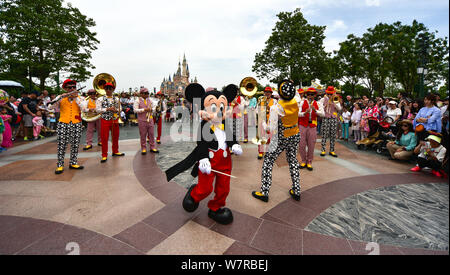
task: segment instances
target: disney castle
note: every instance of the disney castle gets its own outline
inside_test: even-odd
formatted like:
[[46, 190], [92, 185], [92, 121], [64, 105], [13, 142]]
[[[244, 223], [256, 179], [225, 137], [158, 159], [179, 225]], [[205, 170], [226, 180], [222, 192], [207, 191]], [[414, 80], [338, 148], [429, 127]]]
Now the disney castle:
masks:
[[164, 78], [161, 84], [160, 91], [165, 95], [169, 97], [173, 97], [179, 95], [177, 94], [184, 96], [184, 92], [186, 87], [191, 83], [197, 83], [197, 78], [189, 80], [190, 74], [188, 65], [186, 59], [185, 54], [183, 58], [183, 63], [179, 62], [178, 67], [176, 74], [175, 72], [172, 77], [169, 75], [168, 79]]

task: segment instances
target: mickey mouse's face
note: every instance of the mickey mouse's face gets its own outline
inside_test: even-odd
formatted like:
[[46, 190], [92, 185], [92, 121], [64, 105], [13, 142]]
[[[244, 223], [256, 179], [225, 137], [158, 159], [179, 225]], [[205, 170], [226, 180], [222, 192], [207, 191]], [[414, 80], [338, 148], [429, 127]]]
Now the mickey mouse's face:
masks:
[[204, 109], [208, 115], [211, 122], [217, 124], [217, 123], [221, 123], [229, 114], [228, 101], [226, 97], [222, 93], [218, 98], [216, 94], [206, 94], [206, 96], [204, 100]]

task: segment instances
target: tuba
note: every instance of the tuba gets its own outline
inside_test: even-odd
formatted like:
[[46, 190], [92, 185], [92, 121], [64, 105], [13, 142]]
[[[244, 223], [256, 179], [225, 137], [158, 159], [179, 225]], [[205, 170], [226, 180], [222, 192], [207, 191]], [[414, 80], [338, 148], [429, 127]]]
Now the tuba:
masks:
[[254, 96], [257, 92], [258, 88], [257, 86], [257, 82], [254, 78], [250, 77], [245, 77], [240, 83], [240, 92], [245, 96], [250, 97]]
[[[102, 96], [106, 95], [106, 91], [104, 89], [104, 85], [109, 82], [116, 86], [116, 82], [114, 78], [109, 74], [105, 73], [101, 73], [96, 76], [93, 81], [93, 86], [97, 93], [97, 96]], [[82, 112], [81, 115], [82, 119], [87, 122], [90, 122], [98, 120], [101, 116], [101, 114], [99, 114], [91, 112]], [[89, 100], [88, 96], [85, 100]]]

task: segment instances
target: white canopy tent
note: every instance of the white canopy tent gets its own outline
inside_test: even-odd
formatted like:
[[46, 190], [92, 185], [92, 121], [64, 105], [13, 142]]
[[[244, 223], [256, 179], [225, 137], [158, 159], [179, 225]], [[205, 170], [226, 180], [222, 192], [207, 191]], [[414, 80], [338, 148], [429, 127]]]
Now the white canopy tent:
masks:
[[17, 82], [9, 80], [0, 80], [0, 87], [19, 87], [24, 88], [24, 86]]

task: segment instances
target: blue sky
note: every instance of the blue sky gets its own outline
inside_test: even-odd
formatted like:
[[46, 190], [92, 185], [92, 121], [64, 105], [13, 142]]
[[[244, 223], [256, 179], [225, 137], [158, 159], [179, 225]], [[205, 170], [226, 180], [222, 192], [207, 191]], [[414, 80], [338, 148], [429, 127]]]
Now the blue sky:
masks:
[[[163, 78], [173, 74], [177, 68], [178, 62], [186, 52], [192, 79], [195, 75], [203, 86], [221, 87], [231, 83], [239, 84], [240, 80], [247, 76], [255, 76], [251, 70], [255, 54], [264, 48], [264, 43], [269, 37], [277, 19], [276, 14], [282, 11], [291, 11], [299, 7], [310, 24], [327, 26], [325, 45], [327, 51], [337, 50], [340, 43], [351, 33], [360, 36], [369, 28], [381, 22], [388, 23], [400, 21], [404, 24], [410, 24], [414, 19], [425, 24], [432, 32], [437, 30], [440, 37], [449, 36], [449, 5], [447, 0], [430, 0], [426, 1], [414, 0], [334, 0], [240, 0], [218, 1], [196, 0], [187, 1], [181, 0], [152, 1], [136, 0], [94, 0], [71, 0], [72, 5], [80, 9], [82, 13], [94, 19], [98, 25], [92, 30], [98, 33], [97, 37], [101, 42], [98, 49], [93, 55], [92, 63], [98, 68], [92, 73], [110, 72], [117, 80], [119, 90], [126, 90], [143, 85], [151, 89], [159, 87]], [[82, 85], [91, 86], [92, 78]], [[263, 84], [269, 83], [264, 79], [256, 79]]]

